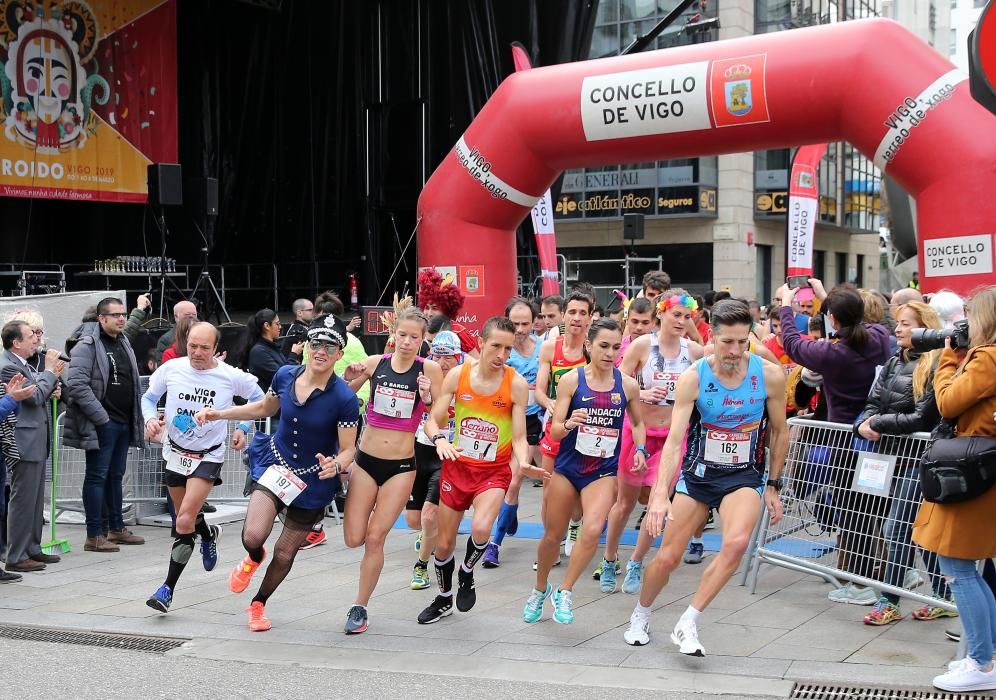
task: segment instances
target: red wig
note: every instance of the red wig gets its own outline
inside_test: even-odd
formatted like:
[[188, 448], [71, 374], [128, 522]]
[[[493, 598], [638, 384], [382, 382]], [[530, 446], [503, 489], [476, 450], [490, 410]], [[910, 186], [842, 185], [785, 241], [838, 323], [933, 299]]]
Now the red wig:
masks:
[[423, 309], [430, 304], [439, 308], [444, 315], [451, 320], [454, 320], [462, 307], [465, 299], [455, 283], [442, 284], [443, 278], [437, 270], [430, 268], [420, 271], [417, 277], [417, 303], [419, 308]]

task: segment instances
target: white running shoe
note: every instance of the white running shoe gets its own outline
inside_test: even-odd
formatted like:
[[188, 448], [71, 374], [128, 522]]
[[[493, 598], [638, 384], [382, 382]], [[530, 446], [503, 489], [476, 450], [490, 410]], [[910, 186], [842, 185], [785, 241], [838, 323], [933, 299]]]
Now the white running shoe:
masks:
[[580, 521], [577, 525], [572, 522], [569, 526], [567, 534], [563, 543], [564, 555], [570, 557], [578, 538], [580, 526]]
[[996, 668], [986, 673], [971, 657], [966, 657], [954, 668], [945, 673], [934, 678], [933, 685], [939, 689], [951, 692], [962, 692], [982, 690], [996, 690]]
[[650, 625], [650, 615], [642, 615], [635, 609], [630, 618], [630, 627], [624, 634], [624, 639], [626, 643], [632, 646], [642, 646], [648, 644], [650, 639], [649, 631]]
[[705, 657], [704, 648], [698, 638], [697, 627], [694, 622], [679, 620], [671, 635], [671, 641], [678, 646], [681, 653], [688, 655], [701, 657]]

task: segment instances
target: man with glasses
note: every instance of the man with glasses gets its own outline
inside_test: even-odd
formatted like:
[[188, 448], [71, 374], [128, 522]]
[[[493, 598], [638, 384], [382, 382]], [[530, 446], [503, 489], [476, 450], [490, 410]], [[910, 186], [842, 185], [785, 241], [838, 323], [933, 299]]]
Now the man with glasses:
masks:
[[34, 384], [35, 390], [32, 396], [22, 401], [14, 430], [13, 440], [2, 439], [2, 457], [11, 467], [11, 496], [7, 514], [8, 530], [7, 534], [6, 571], [11, 572], [30, 572], [45, 569], [47, 563], [57, 563], [58, 555], [46, 555], [40, 550], [43, 522], [45, 468], [51, 437], [49, 401], [64, 367], [54, 350], [45, 354], [43, 372], [36, 372], [27, 362], [38, 353], [39, 340], [28, 323], [21, 319], [5, 323], [0, 333], [4, 350], [0, 363], [0, 382], [6, 383], [21, 374], [23, 384]]
[[[86, 467], [82, 493], [87, 532], [84, 551], [106, 553], [119, 551], [119, 545], [142, 545], [145, 540], [125, 528], [123, 520], [123, 483], [129, 446], [143, 446], [143, 425], [140, 408], [139, 373], [134, 351], [123, 333], [127, 318], [126, 309], [120, 299], [108, 296], [97, 304], [97, 321], [83, 324], [79, 340], [71, 351], [71, 363], [66, 384], [70, 400], [65, 421], [64, 444], [86, 451]], [[105, 517], [108, 530], [104, 532]]]
[[281, 351], [285, 357], [289, 356], [295, 343], [300, 342], [306, 335], [314, 314], [315, 308], [314, 304], [308, 299], [301, 298], [294, 301], [292, 305], [292, 310], [294, 314], [294, 320], [288, 327], [281, 329], [284, 337], [281, 347]]

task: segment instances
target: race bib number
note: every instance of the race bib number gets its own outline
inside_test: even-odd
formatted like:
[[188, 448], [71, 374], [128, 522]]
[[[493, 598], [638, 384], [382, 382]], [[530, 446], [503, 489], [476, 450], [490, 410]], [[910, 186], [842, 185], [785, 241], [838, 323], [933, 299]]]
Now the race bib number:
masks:
[[497, 427], [489, 423], [490, 429], [481, 424], [469, 425], [465, 422], [460, 426], [457, 441], [458, 447], [462, 448], [461, 454], [466, 457], [482, 461], [494, 462], [497, 456], [499, 434]]
[[306, 489], [307, 484], [285, 467], [275, 464], [268, 467], [257, 483], [267, 489], [286, 505], [290, 506], [296, 497]]
[[203, 457], [187, 453], [171, 450], [166, 462], [166, 469], [182, 476], [188, 476], [194, 472], [202, 462]]
[[750, 459], [751, 443], [751, 437], [750, 433], [708, 430], [706, 434], [705, 455], [705, 460], [712, 463], [734, 465], [747, 465]]
[[575, 449], [582, 454], [593, 457], [604, 458], [615, 453], [620, 433], [617, 429], [595, 426], [579, 425]]
[[407, 419], [412, 417], [416, 398], [416, 392], [382, 386], [378, 385], [375, 390], [373, 400], [373, 410], [377, 413], [392, 418]]
[[657, 405], [673, 404], [676, 388], [680, 373], [672, 372], [660, 372], [654, 371], [652, 378], [652, 386], [657, 387], [662, 387], [666, 393], [665, 399]]

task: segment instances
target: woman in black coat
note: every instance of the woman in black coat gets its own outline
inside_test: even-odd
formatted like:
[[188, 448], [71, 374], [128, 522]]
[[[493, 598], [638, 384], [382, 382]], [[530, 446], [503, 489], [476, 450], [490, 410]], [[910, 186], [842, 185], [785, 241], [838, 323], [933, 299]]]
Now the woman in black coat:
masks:
[[[870, 392], [866, 406], [856, 420], [854, 430], [861, 437], [876, 443], [875, 452], [898, 455], [891, 487], [891, 502], [882, 529], [887, 549], [884, 583], [901, 588], [914, 560], [914, 546], [911, 542], [912, 524], [917, 512], [921, 498], [917, 459], [899, 449], [899, 441], [889, 437], [931, 431], [940, 420], [933, 389], [933, 374], [940, 351], [921, 353], [912, 348], [911, 339], [912, 331], [917, 328], [941, 328], [940, 318], [932, 308], [921, 302], [912, 302], [898, 308], [896, 331], [898, 351], [882, 368]], [[864, 618], [865, 624], [882, 626], [901, 619], [898, 595], [883, 593], [874, 607]], [[951, 593], [939, 571], [936, 555], [923, 549], [922, 554], [935, 596], [950, 601]], [[927, 605], [912, 612], [915, 620], [930, 620], [957, 614], [940, 607]]]

